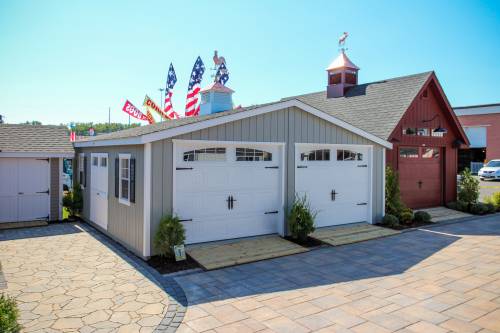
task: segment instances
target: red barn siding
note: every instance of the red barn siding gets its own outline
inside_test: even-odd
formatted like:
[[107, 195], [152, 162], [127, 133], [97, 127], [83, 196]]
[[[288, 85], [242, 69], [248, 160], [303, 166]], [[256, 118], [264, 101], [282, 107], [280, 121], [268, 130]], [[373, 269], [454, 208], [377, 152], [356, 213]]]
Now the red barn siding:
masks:
[[487, 139], [486, 160], [496, 159], [500, 159], [500, 113], [492, 113], [494, 114], [489, 114], [467, 115], [459, 116], [459, 120], [462, 126], [486, 126]]
[[[442, 181], [441, 196], [442, 200], [437, 204], [443, 204], [456, 199], [457, 152], [457, 149], [452, 146], [456, 139], [462, 139], [462, 135], [459, 131], [446, 103], [440, 95], [440, 92], [435, 82], [432, 79], [416, 98], [404, 115], [394, 130], [389, 139], [394, 145], [393, 150], [387, 152], [387, 164], [391, 166], [397, 171], [399, 168], [399, 147], [433, 147], [440, 148], [441, 154], [441, 177]], [[420, 136], [411, 136], [402, 134], [403, 128], [411, 127], [414, 128], [427, 128], [432, 129], [440, 126], [448, 130], [444, 137]], [[422, 206], [417, 204], [410, 204], [410, 208], [422, 208]], [[427, 123], [423, 121], [435, 118]], [[399, 182], [408, 182], [407, 179]], [[427, 97], [424, 97], [425, 90]], [[419, 181], [415, 178], [415, 182]]]

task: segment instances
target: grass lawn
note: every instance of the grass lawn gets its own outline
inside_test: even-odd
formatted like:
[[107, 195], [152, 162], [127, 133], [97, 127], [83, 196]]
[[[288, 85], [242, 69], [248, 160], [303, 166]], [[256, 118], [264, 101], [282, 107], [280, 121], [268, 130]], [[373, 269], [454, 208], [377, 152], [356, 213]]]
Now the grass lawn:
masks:
[[62, 216], [63, 214], [62, 218], [65, 219], [67, 219], [69, 217], [69, 213], [67, 209], [64, 207], [63, 206]]

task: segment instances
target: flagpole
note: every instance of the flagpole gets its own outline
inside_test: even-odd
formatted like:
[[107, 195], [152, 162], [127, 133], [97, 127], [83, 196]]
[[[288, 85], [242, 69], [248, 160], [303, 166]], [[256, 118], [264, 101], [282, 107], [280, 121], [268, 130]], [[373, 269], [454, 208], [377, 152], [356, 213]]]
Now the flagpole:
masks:
[[[162, 88], [157, 89], [160, 91], [160, 107], [163, 112], [163, 91], [166, 89]], [[164, 121], [163, 120], [163, 115], [160, 115], [160, 122]]]

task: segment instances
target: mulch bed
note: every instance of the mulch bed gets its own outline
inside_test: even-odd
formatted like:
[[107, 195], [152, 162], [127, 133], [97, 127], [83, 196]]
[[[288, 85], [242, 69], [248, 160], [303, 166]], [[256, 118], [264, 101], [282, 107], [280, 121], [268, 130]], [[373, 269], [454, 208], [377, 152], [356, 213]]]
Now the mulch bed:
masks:
[[431, 225], [436, 224], [432, 222], [412, 222], [409, 224], [399, 224], [398, 226], [394, 227], [390, 227], [385, 225], [379, 224], [376, 225], [379, 226], [395, 230], [401, 230], [419, 227]]
[[201, 268], [199, 264], [188, 255], [186, 255], [186, 260], [182, 261], [175, 261], [175, 259], [169, 259], [158, 256], [153, 256], [147, 261], [148, 265], [152, 267], [157, 270], [161, 274], [167, 274], [176, 272], [190, 269]]
[[306, 241], [302, 242], [297, 239], [295, 239], [290, 236], [286, 236], [285, 239], [289, 241], [307, 248], [312, 248], [317, 247], [322, 245], [324, 244], [320, 241], [311, 237], [307, 237]]

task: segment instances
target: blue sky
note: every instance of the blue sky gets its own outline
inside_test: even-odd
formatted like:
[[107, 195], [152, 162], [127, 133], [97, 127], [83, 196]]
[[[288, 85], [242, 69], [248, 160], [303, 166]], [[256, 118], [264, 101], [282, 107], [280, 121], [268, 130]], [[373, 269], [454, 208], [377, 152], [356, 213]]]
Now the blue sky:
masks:
[[[234, 1], [46, 1], [0, 0], [0, 112], [8, 123], [35, 120], [55, 124], [77, 121], [107, 122], [109, 106], [112, 122], [127, 122], [129, 117], [120, 110], [127, 98], [140, 108], [146, 93], [159, 103], [159, 88], [164, 86], [169, 64], [173, 62], [178, 79], [173, 98], [176, 110], [183, 112], [189, 75], [196, 57], [200, 55], [208, 68], [212, 66], [213, 49], [226, 58], [230, 76], [228, 86], [235, 90], [234, 103], [247, 105], [271, 101], [287, 96], [323, 90], [326, 83], [325, 68], [338, 53], [337, 38], [344, 30], [349, 32], [348, 55], [360, 68], [360, 82], [368, 82], [431, 70], [435, 70], [452, 105], [457, 106], [500, 102], [500, 1]], [[210, 70], [204, 75], [203, 86], [211, 82]]]

